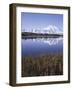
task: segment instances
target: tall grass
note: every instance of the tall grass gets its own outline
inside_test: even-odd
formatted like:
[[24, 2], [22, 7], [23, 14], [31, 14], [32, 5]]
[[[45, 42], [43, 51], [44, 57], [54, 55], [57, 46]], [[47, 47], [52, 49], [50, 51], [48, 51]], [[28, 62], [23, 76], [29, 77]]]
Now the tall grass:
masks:
[[55, 75], [62, 75], [63, 73], [63, 55], [61, 54], [56, 55], [58, 54], [52, 54], [50, 55], [46, 55], [34, 56], [22, 57], [22, 77], [38, 76], [42, 76]]

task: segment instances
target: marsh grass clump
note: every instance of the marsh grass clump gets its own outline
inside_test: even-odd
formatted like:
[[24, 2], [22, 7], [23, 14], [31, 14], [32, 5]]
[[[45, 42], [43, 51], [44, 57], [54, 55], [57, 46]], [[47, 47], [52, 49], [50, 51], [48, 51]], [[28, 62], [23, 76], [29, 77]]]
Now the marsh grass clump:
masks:
[[61, 54], [56, 55], [52, 54], [53, 55], [47, 55], [33, 56], [22, 57], [22, 77], [38, 76], [42, 76], [55, 75], [63, 75], [63, 55]]

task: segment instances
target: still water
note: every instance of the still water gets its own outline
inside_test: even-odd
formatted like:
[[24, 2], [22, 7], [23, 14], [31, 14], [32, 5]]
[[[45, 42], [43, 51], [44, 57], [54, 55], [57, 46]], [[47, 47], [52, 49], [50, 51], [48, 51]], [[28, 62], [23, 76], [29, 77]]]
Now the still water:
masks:
[[37, 56], [35, 55], [48, 54], [56, 54], [64, 52], [63, 51], [63, 38], [61, 37], [52, 38], [48, 37], [50, 38], [30, 38], [26, 39], [25, 37], [25, 39], [23, 38], [21, 42], [21, 50], [22, 56], [35, 56], [33, 55]]

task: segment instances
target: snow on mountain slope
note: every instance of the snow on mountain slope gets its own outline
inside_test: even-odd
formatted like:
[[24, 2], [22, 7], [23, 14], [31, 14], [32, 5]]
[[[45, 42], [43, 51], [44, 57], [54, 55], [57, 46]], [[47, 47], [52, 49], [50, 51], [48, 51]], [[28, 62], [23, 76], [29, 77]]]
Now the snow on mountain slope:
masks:
[[38, 33], [42, 33], [55, 34], [62, 34], [64, 33], [60, 30], [59, 29], [57, 26], [53, 25], [49, 25], [45, 28], [39, 29], [33, 29], [33, 32]]
[[49, 26], [43, 29], [43, 31], [48, 33], [51, 34], [57, 34], [62, 33], [61, 30], [59, 30], [57, 26], [53, 25], [49, 25]]

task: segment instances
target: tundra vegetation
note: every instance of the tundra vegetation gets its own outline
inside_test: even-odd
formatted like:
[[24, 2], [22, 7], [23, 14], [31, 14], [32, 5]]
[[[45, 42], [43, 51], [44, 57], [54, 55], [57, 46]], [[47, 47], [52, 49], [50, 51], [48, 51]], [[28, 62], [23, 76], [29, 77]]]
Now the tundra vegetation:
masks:
[[37, 76], [44, 76], [59, 75], [63, 75], [63, 55], [61, 54], [50, 54], [46, 55], [32, 56], [22, 57], [22, 77], [26, 77]]

